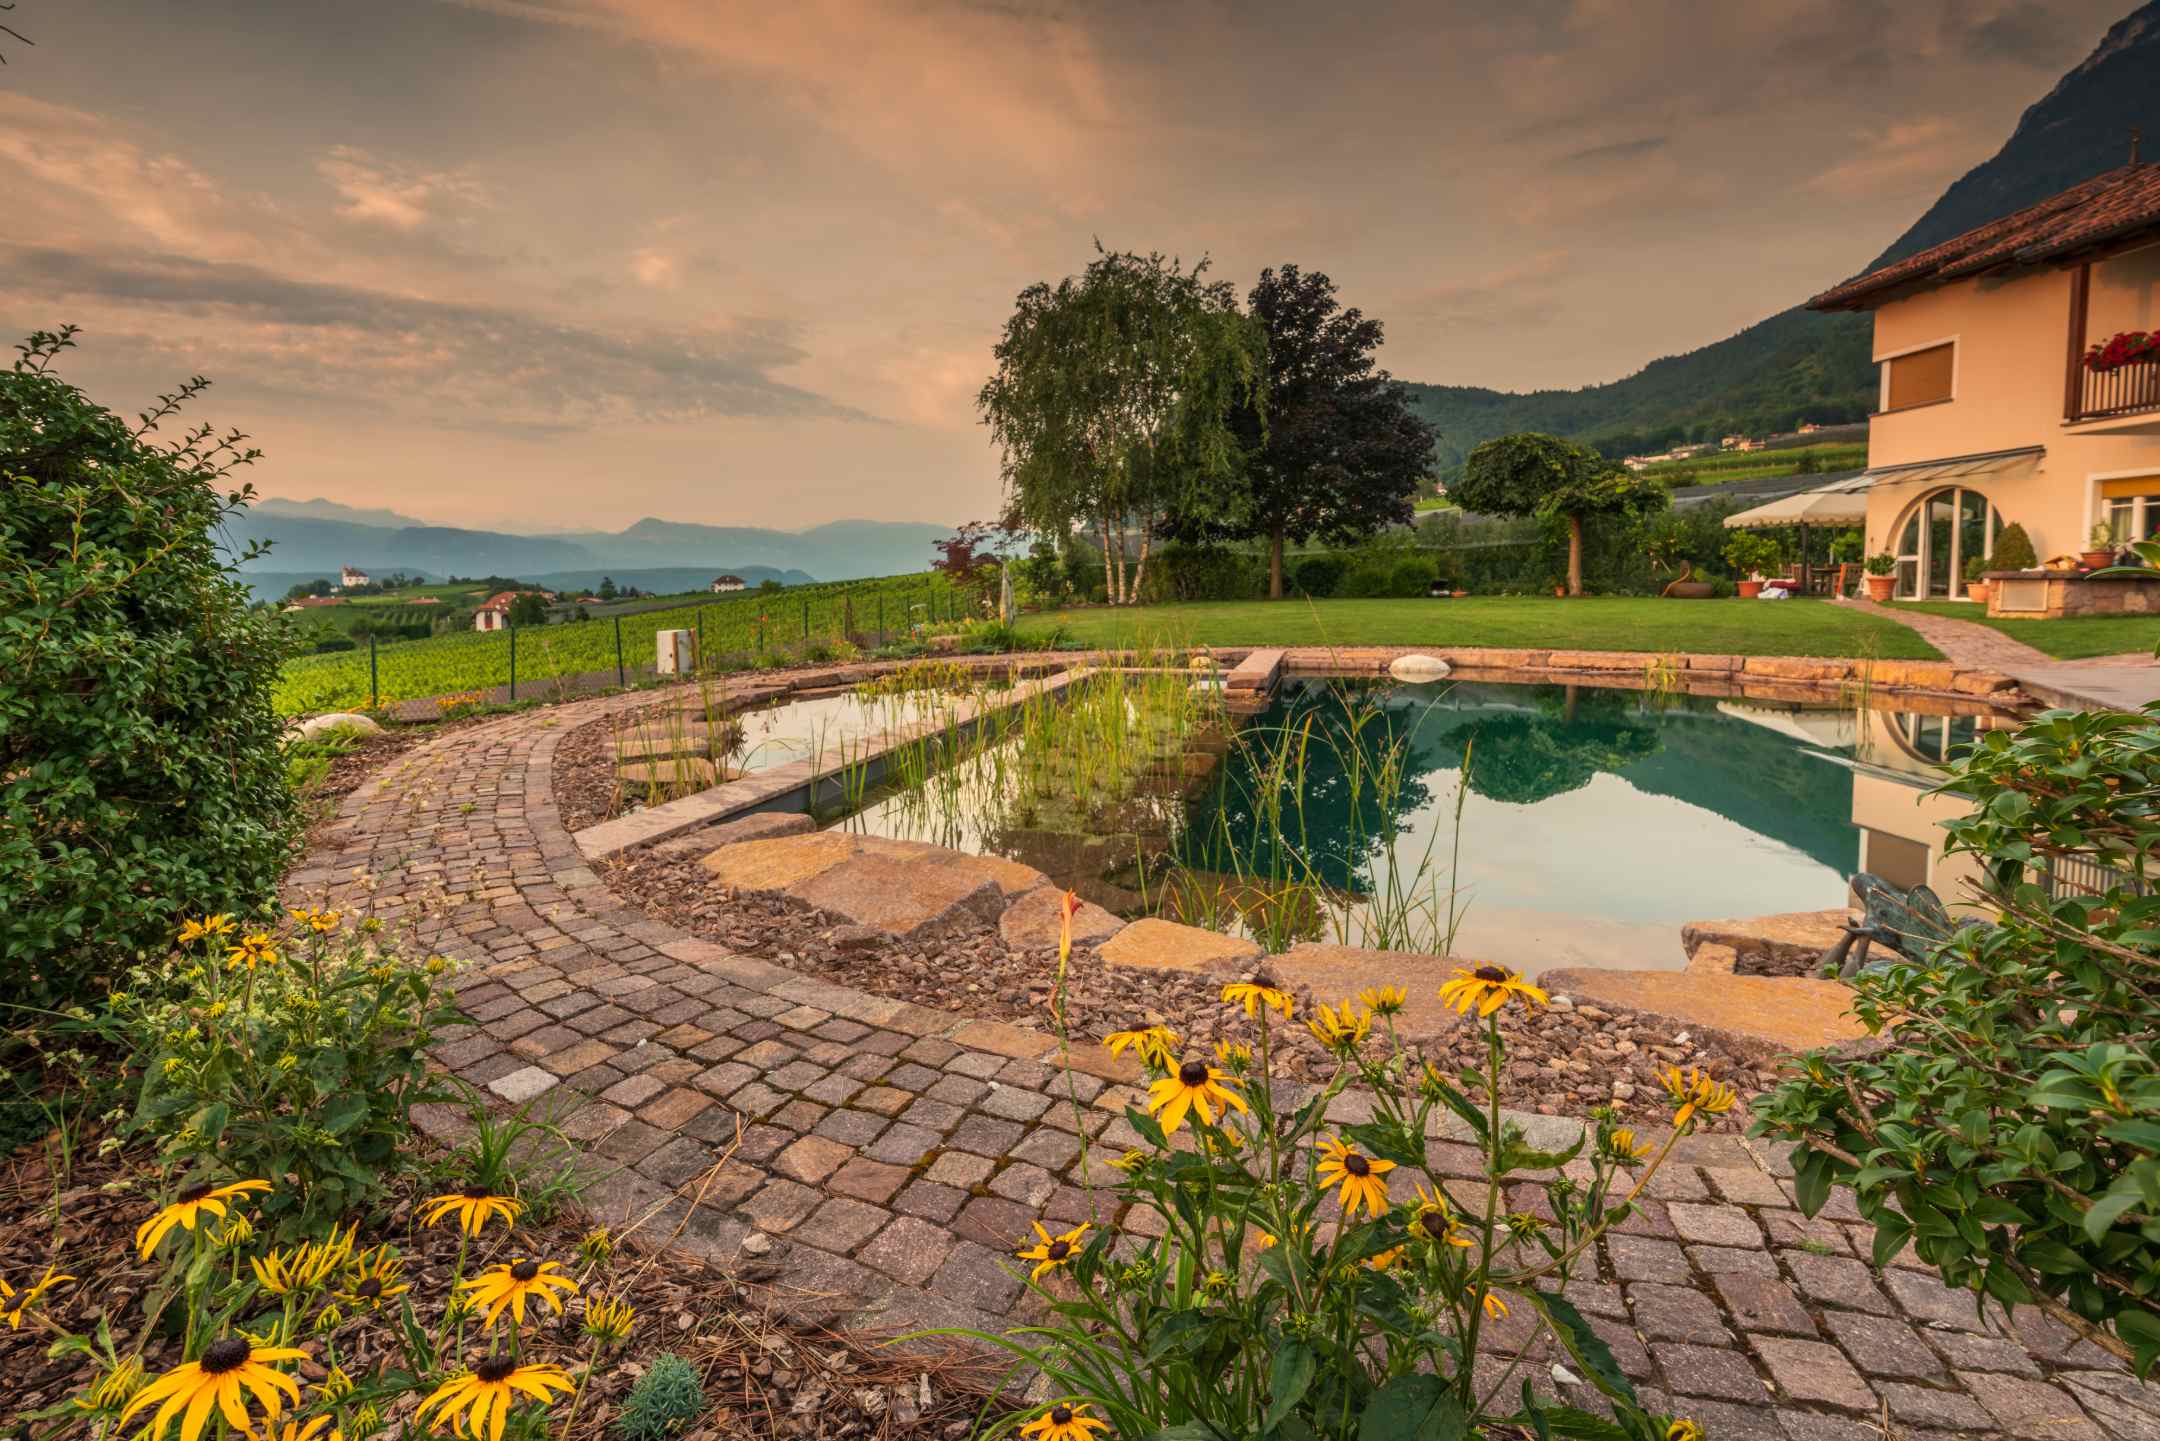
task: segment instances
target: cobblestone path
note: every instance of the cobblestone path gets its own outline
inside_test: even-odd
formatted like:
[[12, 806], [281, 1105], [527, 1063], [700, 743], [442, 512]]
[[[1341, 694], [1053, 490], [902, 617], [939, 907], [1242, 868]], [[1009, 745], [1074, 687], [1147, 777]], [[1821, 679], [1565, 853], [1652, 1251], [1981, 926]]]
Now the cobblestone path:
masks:
[[[602, 1176], [587, 1202], [613, 1224], [654, 1210], [646, 1229], [729, 1263], [767, 1270], [775, 1303], [861, 1327], [1008, 1326], [1026, 1307], [1008, 1258], [1032, 1220], [1087, 1220], [1102, 1161], [1136, 1139], [1122, 1116], [1138, 1075], [1090, 1046], [1058, 1072], [1053, 1037], [841, 988], [682, 933], [625, 905], [582, 862], [552, 800], [551, 758], [571, 726], [654, 699], [630, 694], [532, 711], [448, 735], [405, 754], [353, 794], [289, 886], [292, 901], [322, 901], [418, 924], [424, 943], [469, 965], [459, 998], [474, 1022], [443, 1038], [440, 1063], [506, 1101], [555, 1105]], [[1867, 1232], [1844, 1196], [1812, 1221], [1796, 1212], [1779, 1154], [1731, 1137], [1693, 1137], [1679, 1147], [1641, 1212], [1608, 1237], [1571, 1293], [1654, 1404], [1699, 1417], [1719, 1441], [1881, 1441], [1885, 1411], [1900, 1439], [1999, 1436], [2160, 1441], [2160, 1396], [2125, 1377], [2103, 1353], [2034, 1313], [1985, 1316], [1907, 1257], [1873, 1270]], [[1475, 1176], [1476, 1153], [1436, 1137], [1436, 1170]], [[1492, 1336], [1492, 1367], [1523, 1347], [1528, 1326], [1513, 1323]], [[1543, 1363], [1526, 1368], [1540, 1388], [1587, 1403], [1584, 1387], [1556, 1386]], [[1347, 1096], [1340, 1118], [1358, 1120], [1359, 1097]], [[1523, 1118], [1550, 1137], [1555, 1118]]]

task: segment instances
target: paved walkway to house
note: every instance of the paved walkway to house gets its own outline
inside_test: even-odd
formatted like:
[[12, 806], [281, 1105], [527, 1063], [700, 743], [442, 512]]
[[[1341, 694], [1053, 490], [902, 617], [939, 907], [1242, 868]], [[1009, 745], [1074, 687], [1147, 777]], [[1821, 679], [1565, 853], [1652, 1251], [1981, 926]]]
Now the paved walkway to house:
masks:
[[[1138, 1076], [1091, 1046], [1061, 1072], [1048, 1034], [902, 1004], [795, 973], [779, 958], [738, 955], [645, 916], [607, 891], [560, 823], [552, 793], [552, 757], [572, 726], [656, 699], [640, 694], [576, 702], [463, 729], [409, 751], [354, 793], [290, 883], [289, 895], [413, 924], [419, 942], [470, 965], [459, 999], [475, 1022], [443, 1037], [437, 1059], [504, 1100], [554, 1107], [602, 1175], [586, 1199], [611, 1224], [651, 1215], [642, 1228], [769, 1279], [775, 1303], [863, 1327], [1004, 1326], [1027, 1311], [1009, 1256], [1032, 1221], [1096, 1219], [1146, 1232], [1146, 1218], [1105, 1212], [1101, 1163], [1136, 1139], [1122, 1116]], [[1656, 1180], [1643, 1210], [1602, 1241], [1571, 1293], [1653, 1404], [1701, 1418], [1717, 1441], [1880, 1441], [1884, 1409], [1903, 1441], [2009, 1435], [2071, 1441], [2160, 1441], [2160, 1397], [2129, 1380], [2097, 1349], [2029, 1310], [2012, 1323], [1944, 1287], [1907, 1255], [1880, 1271], [1868, 1264], [1869, 1234], [1844, 1196], [1811, 1221], [1795, 1210], [1779, 1151], [1724, 1136], [1689, 1138]], [[1479, 1364], [1500, 1370], [1530, 1334], [1521, 1306]], [[1436, 1171], [1474, 1178], [1476, 1153], [1441, 1136], [1431, 1143]], [[1523, 1371], [1538, 1389], [1588, 1403], [1584, 1387], [1556, 1384], [1544, 1356]], [[1535, 1132], [1572, 1134], [1573, 1124], [1529, 1116]], [[1363, 1114], [1355, 1095], [1337, 1102], [1341, 1120]]]
[[1975, 622], [1853, 598], [1833, 602], [1862, 607], [1917, 632], [1953, 663], [1966, 668], [1997, 671], [2015, 678], [2026, 691], [2045, 705], [2133, 710], [2160, 699], [2160, 667], [2150, 653], [2134, 652], [2075, 661], [2060, 661], [1993, 628]]

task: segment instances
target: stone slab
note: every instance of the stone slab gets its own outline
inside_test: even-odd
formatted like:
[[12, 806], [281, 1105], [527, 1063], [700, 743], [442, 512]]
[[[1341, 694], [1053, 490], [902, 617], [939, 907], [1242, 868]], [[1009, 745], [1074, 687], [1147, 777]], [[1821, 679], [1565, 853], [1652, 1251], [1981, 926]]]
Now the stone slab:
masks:
[[1749, 1058], [1764, 1061], [1797, 1051], [1858, 1040], [1867, 1034], [1862, 1024], [1848, 1013], [1852, 990], [1841, 982], [1803, 978], [1703, 974], [1694, 972], [1574, 968], [1544, 972], [1538, 983], [1553, 992], [1656, 1015], [1685, 1028], [1707, 1032]]
[[1681, 928], [1681, 947], [1692, 960], [1704, 945], [1727, 946], [1741, 963], [1758, 958], [1801, 970], [1812, 970], [1824, 953], [1844, 937], [1841, 925], [1850, 912], [1843, 908], [1738, 918], [1690, 921]]
[[734, 843], [717, 850], [699, 862], [719, 883], [750, 891], [779, 891], [815, 877], [857, 854], [856, 836], [830, 831]]
[[[1060, 937], [1062, 890], [1047, 884], [1025, 892], [1007, 906], [999, 920], [1000, 936], [1006, 944], [1016, 949], [1055, 948]], [[1094, 903], [1082, 902], [1073, 916], [1072, 933], [1075, 945], [1100, 943], [1117, 934], [1126, 924], [1122, 919]]]
[[655, 854], [672, 856], [709, 854], [725, 846], [747, 841], [769, 839], [814, 833], [817, 825], [810, 815], [798, 812], [764, 812], [738, 817], [659, 842], [650, 848]]
[[1438, 1001], [1437, 989], [1458, 964], [1474, 968], [1478, 961], [1448, 961], [1429, 955], [1377, 950], [1307, 941], [1272, 958], [1268, 963], [1279, 984], [1310, 989], [1316, 1001], [1329, 1004], [1355, 997], [1364, 989], [1390, 985], [1402, 986], [1406, 994], [1405, 1009], [1396, 1021], [1398, 1033], [1410, 1041], [1444, 1034], [1462, 1021], [1456, 1010]]
[[1098, 959], [1109, 963], [1143, 969], [1182, 971], [1201, 974], [1229, 972], [1246, 966], [1260, 958], [1260, 947], [1249, 941], [1156, 918], [1145, 918], [1129, 924], [1097, 948]]

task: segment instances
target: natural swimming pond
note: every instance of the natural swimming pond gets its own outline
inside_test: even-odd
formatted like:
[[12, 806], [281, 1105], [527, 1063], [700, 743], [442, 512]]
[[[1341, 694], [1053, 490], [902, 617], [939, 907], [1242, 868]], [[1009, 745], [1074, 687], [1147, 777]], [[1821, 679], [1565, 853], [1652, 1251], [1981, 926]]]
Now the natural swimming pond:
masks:
[[1453, 952], [1535, 971], [1558, 965], [1680, 966], [1679, 926], [1690, 920], [1839, 906], [1856, 869], [1875, 869], [1902, 884], [1944, 880], [1937, 835], [1945, 801], [1926, 796], [1937, 765], [1994, 718], [1904, 710], [1880, 697], [1848, 705], [1651, 693], [1586, 686], [1445, 682], [1428, 686], [1305, 678], [1286, 683], [1266, 711], [1233, 724], [1203, 713], [1145, 748], [1126, 792], [1077, 805], [1014, 784], [1025, 735], [1002, 736], [972, 759], [868, 794], [841, 825], [1021, 860], [1119, 913], [1153, 912], [1254, 934], [1276, 946], [1304, 938], [1437, 950], [1453, 916]]

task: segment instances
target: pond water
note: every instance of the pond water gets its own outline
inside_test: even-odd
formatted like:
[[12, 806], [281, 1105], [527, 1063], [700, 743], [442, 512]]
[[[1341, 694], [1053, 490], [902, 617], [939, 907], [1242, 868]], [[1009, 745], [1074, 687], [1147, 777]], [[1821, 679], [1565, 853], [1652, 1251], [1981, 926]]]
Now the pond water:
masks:
[[[1294, 874], [1333, 896], [1330, 915], [1301, 927], [1310, 938], [1360, 943], [1381, 911], [1431, 936], [1444, 928], [1453, 877], [1454, 954], [1500, 961], [1530, 972], [1566, 965], [1680, 967], [1679, 926], [1691, 920], [1841, 906], [1851, 874], [1870, 868], [1903, 885], [1947, 880], [1938, 834], [1948, 801], [1927, 795], [1941, 761], [1995, 718], [1914, 713], [1876, 702], [1868, 707], [1669, 695], [1588, 686], [1291, 680], [1188, 785], [1159, 787], [1086, 817], [1058, 817], [1011, 805], [991, 767], [948, 782], [941, 797], [889, 788], [843, 822], [848, 828], [1018, 858], [1121, 914], [1165, 909], [1164, 867], [1140, 859], [1171, 854], [1185, 875], [1243, 883]], [[1294, 737], [1303, 760], [1287, 772], [1277, 762]], [[1393, 907], [1373, 900], [1393, 886], [1410, 894]], [[1238, 924], [1236, 907], [1213, 922]]]

